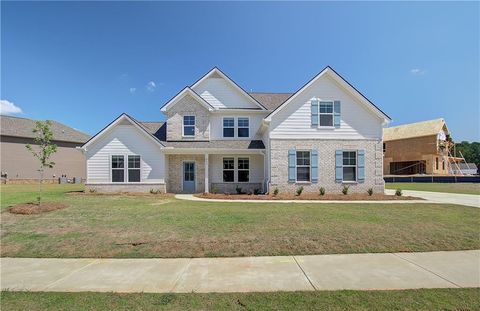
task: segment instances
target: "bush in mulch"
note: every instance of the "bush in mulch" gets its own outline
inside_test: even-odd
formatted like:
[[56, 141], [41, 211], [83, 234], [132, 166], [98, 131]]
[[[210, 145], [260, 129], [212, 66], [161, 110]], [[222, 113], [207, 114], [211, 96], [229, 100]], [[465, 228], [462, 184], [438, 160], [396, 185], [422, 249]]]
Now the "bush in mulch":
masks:
[[25, 214], [23, 215], [38, 214], [48, 212], [59, 209], [67, 208], [68, 206], [66, 204], [54, 202], [45, 202], [40, 205], [33, 203], [19, 204], [14, 206], [9, 209], [9, 212], [15, 214]]

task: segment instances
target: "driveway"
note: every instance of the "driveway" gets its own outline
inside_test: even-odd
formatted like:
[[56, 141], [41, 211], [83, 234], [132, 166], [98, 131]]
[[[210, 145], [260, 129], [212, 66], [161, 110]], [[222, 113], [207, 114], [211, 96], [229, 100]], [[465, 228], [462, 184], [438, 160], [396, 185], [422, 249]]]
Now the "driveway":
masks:
[[158, 293], [175, 292], [242, 292], [336, 290], [346, 289], [359, 290], [380, 290], [434, 288], [480, 287], [480, 250], [414, 253], [347, 254], [329, 255], [261, 257], [218, 258], [140, 259], [62, 259], [0, 258], [1, 290], [80, 292], [84, 291], [105, 292], [154, 292]]
[[[431, 202], [442, 203], [456, 204], [469, 206], [476, 207], [480, 207], [480, 195], [464, 194], [445, 193], [439, 192], [416, 191], [410, 190], [402, 190], [403, 195], [417, 197], [422, 198], [426, 200]], [[385, 192], [387, 194], [395, 194], [395, 190], [386, 189]]]

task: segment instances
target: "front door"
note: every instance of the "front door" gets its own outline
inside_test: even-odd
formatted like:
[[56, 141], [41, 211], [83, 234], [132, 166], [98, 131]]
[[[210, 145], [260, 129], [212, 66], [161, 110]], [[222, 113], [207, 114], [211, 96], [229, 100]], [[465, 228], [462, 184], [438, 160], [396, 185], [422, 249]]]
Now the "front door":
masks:
[[195, 191], [195, 162], [183, 162], [183, 192], [186, 193], [194, 193]]

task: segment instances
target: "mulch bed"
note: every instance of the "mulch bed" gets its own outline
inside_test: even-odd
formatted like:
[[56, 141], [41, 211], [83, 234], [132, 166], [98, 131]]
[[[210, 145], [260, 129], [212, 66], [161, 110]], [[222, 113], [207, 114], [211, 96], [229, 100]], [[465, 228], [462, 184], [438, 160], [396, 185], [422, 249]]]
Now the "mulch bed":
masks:
[[14, 206], [9, 209], [9, 212], [15, 214], [21, 214], [25, 215], [38, 214], [48, 212], [55, 210], [67, 208], [69, 206], [67, 205], [62, 203], [54, 202], [45, 202], [40, 205], [33, 203], [19, 204]]
[[259, 195], [237, 194], [220, 194], [204, 193], [194, 195], [201, 198], [216, 199], [243, 200], [327, 200], [350, 201], [364, 201], [362, 200], [371, 201], [396, 200], [400, 201], [411, 200], [424, 200], [420, 198], [407, 196], [399, 196], [380, 194], [380, 193], [370, 196], [366, 193], [354, 193], [346, 195], [340, 194], [326, 194], [322, 196], [317, 193], [302, 193], [299, 197], [294, 194], [285, 193], [276, 195]]

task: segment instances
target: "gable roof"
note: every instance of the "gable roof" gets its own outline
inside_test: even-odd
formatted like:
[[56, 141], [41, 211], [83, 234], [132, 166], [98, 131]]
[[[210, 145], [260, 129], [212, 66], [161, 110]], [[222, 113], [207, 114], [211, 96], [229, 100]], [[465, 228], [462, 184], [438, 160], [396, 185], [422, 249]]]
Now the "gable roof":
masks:
[[192, 89], [191, 88], [187, 86], [178, 93], [160, 108], [161, 112], [165, 112], [187, 94], [191, 96], [195, 99], [208, 110], [210, 111], [214, 110], [214, 107], [208, 103], [208, 102]]
[[446, 125], [443, 118], [425, 121], [397, 126], [384, 129], [383, 136], [383, 140], [386, 141], [396, 140], [410, 138], [427, 136], [436, 135], [441, 132]]
[[279, 107], [286, 100], [293, 94], [291, 93], [278, 93], [256, 92], [250, 92], [249, 94], [266, 108], [272, 111]]
[[82, 147], [84, 149], [89, 145], [98, 139], [102, 136], [109, 130], [117, 125], [124, 120], [126, 120], [136, 127], [140, 131], [150, 139], [162, 147], [166, 146], [154, 135], [149, 130], [149, 128], [153, 127], [152, 122], [145, 122], [148, 124], [142, 124], [138, 121], [124, 112], [120, 116], [115, 119], [105, 127], [83, 144]]
[[265, 118], [268, 121], [270, 121], [272, 116], [282, 109], [291, 102], [301, 93], [315, 82], [320, 78], [327, 75], [334, 79], [338, 83], [363, 103], [365, 107], [369, 109], [379, 117], [383, 119], [388, 122], [392, 119], [375, 105], [367, 98], [334, 70], [329, 66], [327, 66], [319, 73], [310, 80], [294, 93], [286, 100]]
[[224, 73], [217, 67], [214, 67], [208, 72], [193, 84], [191, 87], [193, 89], [206, 79], [213, 76], [222, 78], [230, 84], [233, 88], [237, 90], [246, 97], [254, 104], [258, 106], [260, 110], [267, 110], [267, 108], [265, 107], [253, 97], [248, 93], [233, 80]]
[[[1, 129], [0, 134], [3, 136], [8, 136], [28, 138], [33, 138], [36, 136], [32, 131], [35, 126], [36, 120], [18, 117], [0, 115], [0, 119]], [[49, 120], [51, 123], [51, 129], [53, 133], [53, 140], [58, 141], [84, 143], [90, 138], [90, 135], [86, 134], [54, 120]]]

